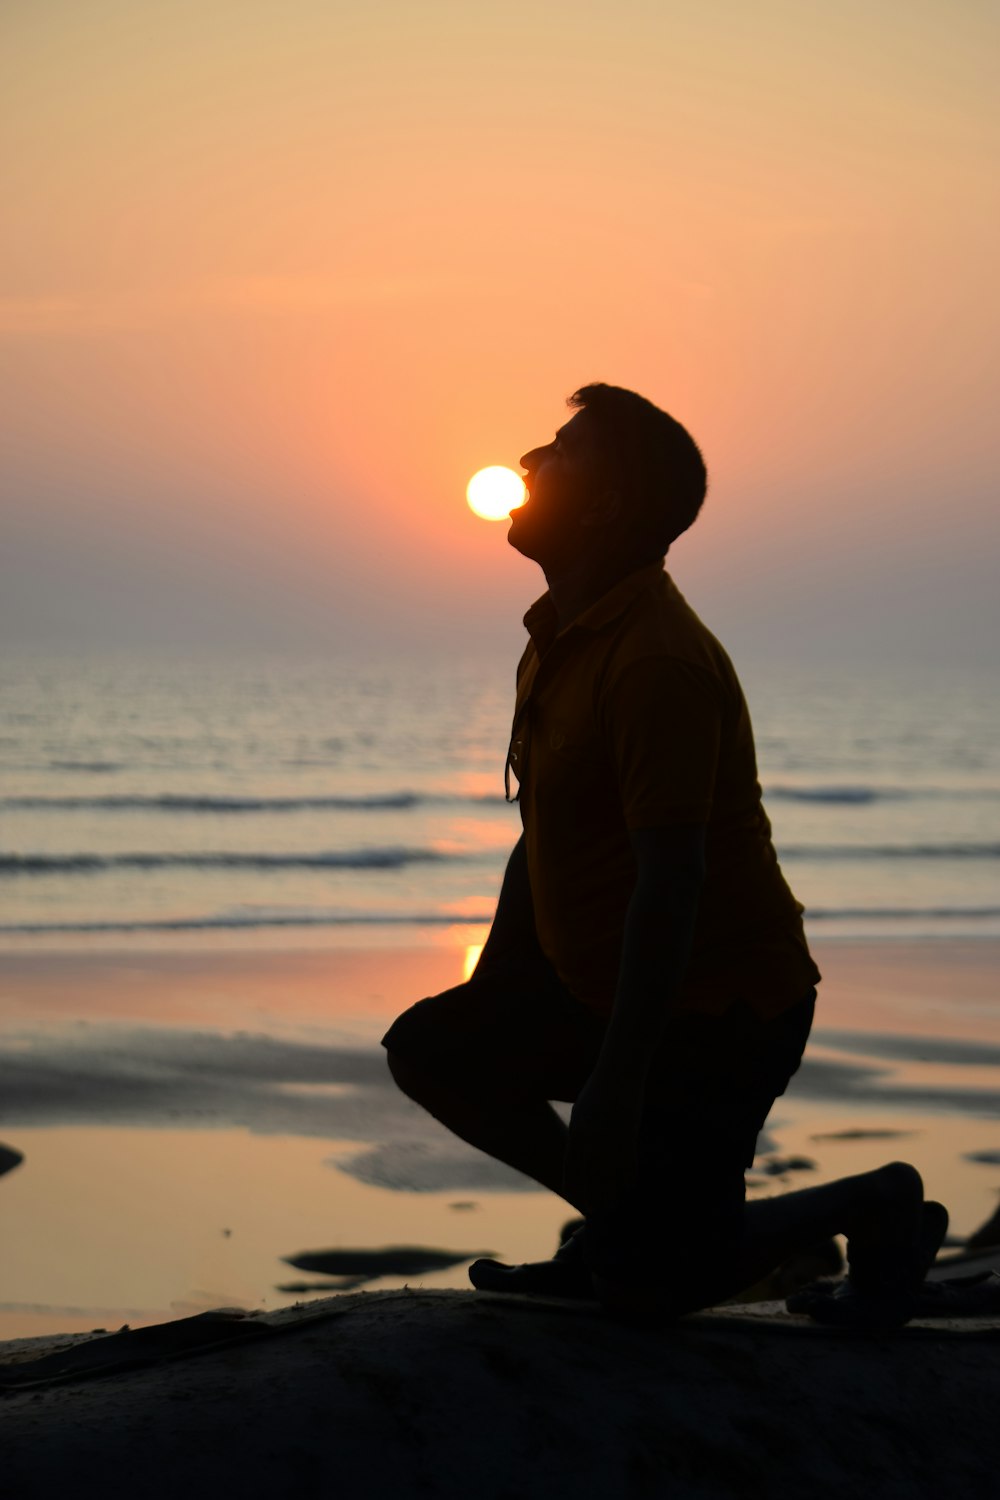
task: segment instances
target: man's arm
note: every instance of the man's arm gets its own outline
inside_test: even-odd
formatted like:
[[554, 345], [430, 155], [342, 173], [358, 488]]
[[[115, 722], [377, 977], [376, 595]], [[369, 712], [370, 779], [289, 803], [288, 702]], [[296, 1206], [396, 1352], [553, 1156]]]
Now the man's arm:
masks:
[[705, 874], [705, 826], [687, 825], [672, 828], [636, 830], [629, 835], [637, 865], [637, 879], [626, 916], [620, 972], [613, 1012], [598, 1067], [605, 1078], [643, 1087], [653, 1051], [658, 1043], [677, 990], [685, 974], [690, 957], [701, 889]]
[[592, 1209], [606, 1205], [633, 1171], [647, 1072], [690, 958], [705, 863], [703, 824], [633, 831], [630, 837], [637, 864], [637, 879], [626, 916], [621, 963], [614, 1007], [598, 1063], [573, 1108], [566, 1178], [570, 1198]]
[[528, 873], [524, 834], [522, 834], [512, 850], [506, 869], [490, 931], [476, 967], [476, 973], [507, 967], [539, 953]]

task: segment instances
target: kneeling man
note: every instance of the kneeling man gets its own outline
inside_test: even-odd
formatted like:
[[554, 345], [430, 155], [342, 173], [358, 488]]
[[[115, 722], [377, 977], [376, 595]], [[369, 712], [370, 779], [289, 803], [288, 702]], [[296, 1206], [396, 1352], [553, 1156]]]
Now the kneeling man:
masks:
[[[791, 1195], [801, 1206], [760, 1223], [745, 1206], [744, 1175], [765, 1117], [798, 1066], [810, 1027], [819, 975], [803, 936], [802, 911], [781, 874], [761, 799], [749, 713], [733, 664], [663, 569], [665, 553], [699, 513], [707, 485], [704, 461], [692, 437], [673, 418], [630, 390], [591, 384], [569, 398], [574, 414], [548, 443], [523, 455], [528, 501], [512, 514], [509, 543], [541, 566], [549, 589], [524, 617], [530, 639], [519, 666], [506, 788], [519, 802], [524, 831], [509, 860], [488, 942], [471, 980], [405, 1011], [383, 1039], [398, 1086], [462, 1138], [561, 1194], [586, 1223], [552, 1260], [515, 1268], [479, 1261], [470, 1272], [477, 1287], [599, 1297], [611, 1307], [648, 1306], [681, 1313], [734, 1294], [798, 1247], [834, 1231], [850, 1232], [860, 1265], [912, 1250], [919, 1230], [922, 1192], [914, 1169], [899, 1165], [831, 1189]], [[569, 1127], [550, 1105], [553, 1100], [574, 1103]]]

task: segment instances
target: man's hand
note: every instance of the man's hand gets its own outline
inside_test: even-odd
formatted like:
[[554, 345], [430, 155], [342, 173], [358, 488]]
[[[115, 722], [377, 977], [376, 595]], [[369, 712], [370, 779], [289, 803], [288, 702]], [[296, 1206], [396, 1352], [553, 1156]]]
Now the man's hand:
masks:
[[625, 1186], [632, 1181], [636, 1173], [642, 1094], [640, 1082], [624, 1090], [609, 1085], [597, 1070], [579, 1094], [572, 1112], [564, 1180], [567, 1198], [587, 1214], [611, 1207]]

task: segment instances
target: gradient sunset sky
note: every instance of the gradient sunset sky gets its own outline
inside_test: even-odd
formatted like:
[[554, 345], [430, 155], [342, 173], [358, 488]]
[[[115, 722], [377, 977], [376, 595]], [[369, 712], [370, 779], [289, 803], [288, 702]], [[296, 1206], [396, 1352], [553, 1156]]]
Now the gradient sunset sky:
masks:
[[464, 505], [465, 481], [480, 466], [515, 462], [564, 420], [563, 398], [596, 378], [637, 388], [688, 425], [706, 453], [712, 484], [705, 514], [668, 561], [681, 589], [724, 640], [747, 651], [835, 659], [991, 660], [998, 635], [997, 318], [1000, 9], [989, 0], [603, 0], [599, 3], [443, 0], [7, 0], [0, 13], [4, 230], [0, 290], [3, 468], [0, 628], [11, 645], [287, 646], [344, 655], [427, 644], [518, 648], [521, 612], [542, 587], [540, 575]]

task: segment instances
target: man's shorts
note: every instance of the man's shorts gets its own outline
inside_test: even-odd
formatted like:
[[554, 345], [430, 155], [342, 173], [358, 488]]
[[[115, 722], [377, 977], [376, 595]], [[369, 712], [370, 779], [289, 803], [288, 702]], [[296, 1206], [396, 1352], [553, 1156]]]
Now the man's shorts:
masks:
[[395, 1021], [382, 1040], [385, 1047], [399, 1057], [420, 1064], [460, 1086], [467, 1079], [471, 1088], [490, 1082], [537, 1098], [573, 1102], [591, 1073], [603, 1041], [605, 1021], [578, 1002], [562, 984], [545, 959], [540, 958], [491, 972], [477, 971], [469, 981], [416, 1003]]
[[[614, 1278], [618, 1259], [627, 1256], [632, 1270], [638, 1248], [645, 1244], [651, 1256], [663, 1256], [663, 1238], [692, 1233], [702, 1255], [709, 1244], [725, 1255], [740, 1236], [745, 1198], [744, 1171], [752, 1164], [758, 1135], [773, 1104], [798, 1068], [812, 1022], [815, 990], [772, 1019], [763, 1020], [738, 996], [722, 1015], [683, 1013], [668, 1019], [646, 1080], [639, 1164], [635, 1182], [626, 1185], [614, 1214], [588, 1219], [588, 1256], [595, 1270]], [[470, 981], [418, 1002], [396, 1020], [382, 1041], [396, 1056], [419, 1064], [454, 1087], [573, 1102], [591, 1074], [602, 1045], [606, 1022], [566, 991], [544, 958], [514, 968], [475, 974]]]

